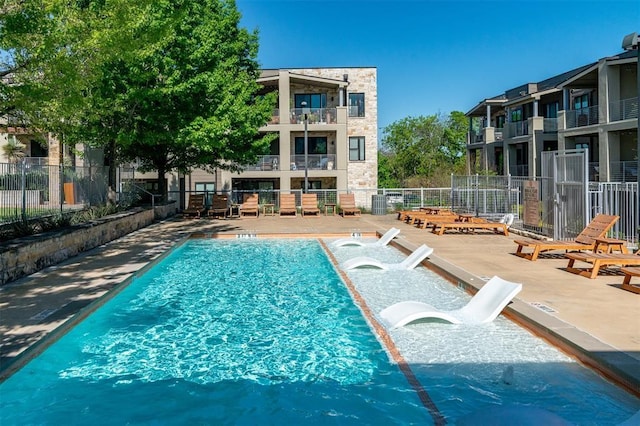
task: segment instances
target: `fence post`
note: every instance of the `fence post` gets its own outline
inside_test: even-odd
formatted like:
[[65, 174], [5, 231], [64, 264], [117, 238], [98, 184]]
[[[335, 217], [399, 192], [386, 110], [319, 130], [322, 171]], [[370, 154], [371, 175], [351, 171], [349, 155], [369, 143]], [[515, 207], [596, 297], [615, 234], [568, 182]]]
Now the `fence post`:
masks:
[[455, 174], [451, 173], [451, 183], [450, 188], [451, 186], [450, 192], [451, 210], [452, 211], [454, 211], [454, 175]]
[[511, 196], [511, 176], [509, 173], [507, 176], [507, 193], [505, 197], [505, 214], [512, 213], [510, 208], [511, 202], [510, 198]]
[[64, 188], [64, 172], [63, 168], [64, 168], [62, 161], [59, 165], [59, 186], [58, 190], [59, 192], [58, 196], [60, 204], [60, 210], [61, 214], [63, 212]]
[[479, 215], [479, 174], [475, 174], [475, 199], [474, 201], [475, 205], [475, 216], [478, 217]]
[[21, 193], [22, 197], [21, 216], [23, 222], [26, 222], [27, 218], [26, 217], [26, 158], [23, 158], [21, 168], [21, 188], [22, 192]]

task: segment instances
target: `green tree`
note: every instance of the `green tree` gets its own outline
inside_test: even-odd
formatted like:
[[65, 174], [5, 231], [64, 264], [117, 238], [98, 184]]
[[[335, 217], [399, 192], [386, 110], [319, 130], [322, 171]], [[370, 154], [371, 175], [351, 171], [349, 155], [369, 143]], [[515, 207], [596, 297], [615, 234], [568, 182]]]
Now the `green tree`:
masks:
[[4, 0], [0, 6], [0, 76], [4, 84], [0, 84], [0, 115], [9, 114], [22, 121], [22, 125], [54, 132], [61, 132], [74, 122], [75, 114], [82, 109], [91, 91], [92, 84], [101, 71], [101, 64], [113, 56], [121, 55], [131, 47], [146, 41], [148, 37], [131, 38], [130, 28], [135, 28], [144, 13], [144, 4], [152, 0], [139, 0], [133, 8], [130, 2], [122, 0], [80, 0], [73, 2], [62, 0]]
[[275, 103], [275, 93], [265, 97], [258, 96], [257, 35], [239, 27], [240, 16], [233, 1], [209, 0], [154, 1], [147, 10], [147, 20], [136, 31], [163, 33], [162, 39], [156, 45], [140, 47], [133, 55], [105, 64], [102, 80], [94, 88], [92, 103], [78, 129], [78, 136], [89, 135], [95, 144], [106, 144], [124, 160], [138, 160], [144, 170], [158, 171], [161, 194], [167, 194], [164, 179], [166, 173], [175, 170], [186, 172], [193, 168], [239, 170], [244, 165], [255, 161], [257, 155], [266, 152], [273, 135], [259, 135], [258, 129], [268, 121]]
[[[265, 97], [258, 97], [257, 34], [239, 28], [240, 16], [233, 0], [144, 0], [131, 3], [120, 0], [5, 0], [1, 7], [3, 14], [0, 20], [0, 48], [5, 52], [0, 58], [0, 76], [11, 78], [11, 84], [0, 84], [1, 114], [18, 113], [29, 126], [65, 135], [65, 143], [87, 142], [94, 146], [103, 147], [110, 165], [115, 166], [119, 160], [138, 160], [146, 170], [156, 170], [161, 178], [171, 170], [187, 171], [194, 167], [236, 169], [254, 161], [257, 155], [265, 152], [273, 135], [259, 137], [258, 128], [266, 122], [275, 103], [275, 93]], [[160, 179], [162, 193], [166, 194], [164, 179]]]
[[403, 187], [432, 186], [449, 186], [451, 173], [463, 171], [466, 134], [464, 113], [454, 112], [449, 116], [445, 118], [436, 115], [404, 118], [384, 128], [382, 142], [382, 148], [383, 154], [386, 158], [383, 164], [383, 182], [396, 183]]
[[401, 186], [400, 182], [393, 176], [391, 166], [390, 164], [391, 160], [391, 154], [382, 150], [378, 150], [378, 183], [379, 187], [384, 188], [396, 188]]
[[9, 138], [8, 143], [2, 146], [2, 150], [4, 155], [10, 163], [16, 163], [20, 161], [25, 155], [25, 151], [26, 145], [14, 138]]

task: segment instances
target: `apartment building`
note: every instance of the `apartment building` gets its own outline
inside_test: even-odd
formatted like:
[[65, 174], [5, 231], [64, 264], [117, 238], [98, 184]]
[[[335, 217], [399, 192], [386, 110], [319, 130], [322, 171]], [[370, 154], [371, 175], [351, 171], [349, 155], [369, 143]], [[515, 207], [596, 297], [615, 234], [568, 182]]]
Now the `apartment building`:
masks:
[[637, 181], [637, 132], [638, 102], [637, 51], [628, 51], [608, 57], [536, 83], [530, 83], [510, 89], [499, 95], [481, 101], [467, 113], [470, 124], [467, 141], [467, 167], [470, 174], [488, 172], [518, 176], [540, 176], [540, 152], [570, 149], [588, 149], [589, 177], [591, 181]]
[[[377, 69], [373, 67], [355, 68], [342, 68], [271, 69], [262, 71], [258, 81], [262, 87], [262, 94], [277, 92], [279, 97], [270, 121], [258, 130], [264, 133], [276, 133], [276, 137], [267, 153], [238, 173], [222, 170], [211, 173], [197, 169], [186, 175], [171, 173], [165, 177], [171, 198], [180, 200], [184, 207], [186, 192], [302, 190], [306, 177], [310, 190], [332, 189], [344, 192], [360, 188], [377, 188], [377, 157], [378, 135], [377, 108]], [[100, 153], [93, 150], [90, 157], [76, 156], [75, 152], [82, 151], [82, 146], [72, 150], [65, 146], [61, 154], [59, 141], [50, 134], [34, 134], [31, 130], [7, 123], [0, 123], [0, 146], [19, 141], [24, 147], [23, 151], [29, 162], [50, 165], [66, 164], [82, 166], [92, 157], [91, 164], [102, 165]], [[147, 191], [157, 193], [159, 176], [155, 173], [134, 173], [126, 175]], [[0, 151], [0, 164], [9, 161]], [[305, 161], [305, 129], [306, 128], [307, 153]]]
[[[377, 69], [372, 67], [360, 68], [325, 68], [269, 69], [263, 70], [258, 81], [262, 86], [262, 93], [278, 92], [278, 98], [270, 121], [260, 128], [260, 132], [272, 132], [277, 135], [268, 152], [239, 173], [220, 170], [212, 174], [199, 170], [193, 171], [190, 175], [170, 178], [169, 185], [176, 183], [185, 191], [243, 191], [300, 190], [304, 188], [305, 168], [309, 190], [331, 189], [341, 191], [348, 191], [360, 188], [377, 188], [377, 157], [378, 135], [377, 110]], [[305, 162], [305, 126], [307, 135], [307, 154]]]

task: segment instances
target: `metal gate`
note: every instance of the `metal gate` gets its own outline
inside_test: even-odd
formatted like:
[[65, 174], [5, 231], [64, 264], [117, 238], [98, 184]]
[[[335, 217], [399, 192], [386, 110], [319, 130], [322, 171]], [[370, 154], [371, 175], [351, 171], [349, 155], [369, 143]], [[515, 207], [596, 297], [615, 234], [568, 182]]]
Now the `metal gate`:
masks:
[[553, 239], [562, 240], [574, 239], [586, 226], [591, 219], [588, 192], [588, 150], [582, 149], [561, 151], [548, 151], [542, 152], [541, 161], [541, 166], [542, 177], [547, 179], [542, 179], [542, 200], [547, 202], [553, 213], [552, 217]]

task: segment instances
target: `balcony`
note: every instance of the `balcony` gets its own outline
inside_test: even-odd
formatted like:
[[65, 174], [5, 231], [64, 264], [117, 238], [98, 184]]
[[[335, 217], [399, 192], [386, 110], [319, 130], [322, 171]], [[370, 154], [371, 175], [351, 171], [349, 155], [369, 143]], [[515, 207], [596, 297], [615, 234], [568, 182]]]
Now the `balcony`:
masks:
[[[308, 154], [308, 170], [334, 170], [336, 167], [336, 154]], [[290, 170], [304, 170], [305, 166], [305, 155], [292, 155], [290, 162]]]
[[637, 182], [638, 170], [638, 165], [637, 161], [622, 161], [618, 162], [610, 162], [610, 182]]
[[509, 166], [509, 173], [513, 176], [520, 176], [524, 177], [528, 176], [529, 172], [528, 169], [529, 171], [528, 165], [524, 164], [519, 164], [521, 165], [513, 165]]
[[309, 108], [305, 109], [299, 108], [291, 110], [290, 124], [304, 124], [304, 113], [307, 112], [308, 124], [337, 124], [337, 108]]
[[556, 118], [544, 118], [543, 121], [543, 132], [546, 133], [556, 133], [558, 130], [558, 119]]
[[469, 134], [468, 144], [484, 143], [485, 142], [489, 143], [503, 140], [503, 128], [485, 127], [476, 132], [477, 131], [472, 130]]
[[245, 171], [272, 171], [279, 170], [280, 159], [280, 155], [263, 155], [265, 156], [260, 156], [258, 162], [252, 165], [246, 167]]
[[596, 105], [591, 107], [583, 108], [576, 110], [570, 110], [566, 111], [566, 128], [573, 128], [587, 126], [591, 125], [598, 124], [598, 106]]
[[609, 103], [609, 116], [611, 122], [638, 118], [638, 97], [627, 99]]
[[270, 120], [267, 124], [280, 124], [280, 118], [279, 109], [274, 109], [272, 113], [272, 116]]
[[506, 123], [505, 128], [506, 134], [508, 138], [513, 138], [515, 137], [528, 135], [529, 127], [529, 120], [524, 120], [522, 121], [513, 122], [509, 123]]

